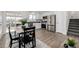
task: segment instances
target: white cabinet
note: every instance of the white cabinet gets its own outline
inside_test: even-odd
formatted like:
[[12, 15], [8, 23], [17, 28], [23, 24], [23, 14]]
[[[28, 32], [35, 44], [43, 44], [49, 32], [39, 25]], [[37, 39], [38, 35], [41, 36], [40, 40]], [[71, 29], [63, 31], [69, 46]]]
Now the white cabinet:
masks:
[[37, 28], [35, 29], [40, 29], [41, 27], [41, 23], [33, 23], [33, 27], [34, 26]]

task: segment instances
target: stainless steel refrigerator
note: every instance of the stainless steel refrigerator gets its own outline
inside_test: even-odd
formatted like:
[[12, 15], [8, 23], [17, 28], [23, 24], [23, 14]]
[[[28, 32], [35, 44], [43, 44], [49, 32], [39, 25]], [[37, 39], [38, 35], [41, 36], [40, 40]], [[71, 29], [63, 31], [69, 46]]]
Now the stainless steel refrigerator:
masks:
[[47, 30], [50, 31], [56, 32], [56, 15], [51, 15], [47, 16]]

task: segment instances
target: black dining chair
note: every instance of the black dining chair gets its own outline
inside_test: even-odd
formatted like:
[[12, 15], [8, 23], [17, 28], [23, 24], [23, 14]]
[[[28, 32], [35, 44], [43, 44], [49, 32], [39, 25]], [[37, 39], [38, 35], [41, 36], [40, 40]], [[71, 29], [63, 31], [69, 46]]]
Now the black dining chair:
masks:
[[[12, 44], [19, 43], [19, 36], [20, 35], [16, 34], [16, 31], [12, 32], [10, 30], [10, 26], [8, 27], [9, 31], [10, 41], [9, 47], [12, 48]], [[13, 42], [13, 41], [17, 41], [18, 42]]]
[[24, 48], [25, 48], [27, 44], [31, 45], [32, 43], [32, 47], [30, 48], [32, 48], [36, 47], [36, 43], [35, 32], [35, 27], [28, 27], [30, 28], [26, 28], [22, 29], [25, 31], [19, 34], [19, 36], [20, 40], [19, 38], [19, 45], [20, 49], [22, 45]]

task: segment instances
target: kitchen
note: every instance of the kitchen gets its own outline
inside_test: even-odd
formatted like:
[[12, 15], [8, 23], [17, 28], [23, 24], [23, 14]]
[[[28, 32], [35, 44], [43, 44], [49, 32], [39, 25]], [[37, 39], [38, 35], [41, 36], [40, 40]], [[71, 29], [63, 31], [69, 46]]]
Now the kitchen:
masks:
[[[26, 26], [35, 26], [36, 27], [36, 29], [44, 29], [48, 31], [51, 31], [51, 32], [56, 32], [56, 15], [55, 14], [50, 14], [50, 15], [42, 15], [48, 12], [47, 11], [31, 11], [31, 12], [30, 11], [25, 13], [23, 17], [19, 14], [18, 15], [20, 15], [20, 17], [16, 17], [14, 16], [16, 14], [12, 15], [12, 17], [11, 16], [10, 17], [7, 17], [7, 23], [9, 21], [9, 22], [14, 22], [14, 24], [16, 24], [16, 26], [14, 26], [13, 28], [15, 28], [16, 26], [18, 26], [17, 28], [19, 28], [20, 26], [17, 25], [21, 25], [19, 22], [20, 19], [26, 19], [27, 20], [27, 23]], [[13, 24], [13, 23], [10, 23], [10, 24]], [[8, 15], [9, 16], [9, 15]], [[12, 26], [11, 26], [12, 27]], [[8, 28], [8, 27], [7, 27]], [[8, 30], [8, 29], [7, 30]], [[13, 30], [14, 30], [14, 29]]]
[[40, 19], [36, 19], [36, 21], [33, 21], [33, 20], [29, 22], [27, 23], [36, 27], [36, 29], [40, 29], [41, 28], [52, 32], [56, 32], [56, 15], [49, 15], [47, 16], [42, 16], [42, 18]]

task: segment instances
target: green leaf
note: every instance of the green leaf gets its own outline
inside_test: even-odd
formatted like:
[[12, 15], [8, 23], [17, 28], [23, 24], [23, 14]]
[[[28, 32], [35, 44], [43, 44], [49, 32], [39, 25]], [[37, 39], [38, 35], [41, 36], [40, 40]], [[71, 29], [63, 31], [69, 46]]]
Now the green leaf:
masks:
[[27, 22], [27, 20], [25, 19], [21, 19], [20, 21], [22, 25], [25, 25]]
[[68, 42], [66, 43], [70, 46], [75, 46], [76, 43], [74, 39], [69, 39], [68, 37]]

